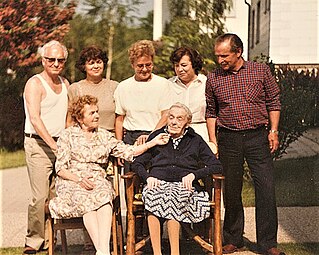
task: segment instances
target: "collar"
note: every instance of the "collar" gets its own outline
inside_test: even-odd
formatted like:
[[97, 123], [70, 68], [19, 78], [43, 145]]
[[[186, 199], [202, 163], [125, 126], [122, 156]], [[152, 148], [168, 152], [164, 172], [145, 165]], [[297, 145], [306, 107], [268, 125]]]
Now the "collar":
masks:
[[226, 73], [227, 74], [233, 74], [235, 75], [239, 73], [242, 69], [246, 69], [248, 64], [248, 61], [246, 61], [243, 59], [244, 60], [243, 64], [239, 69], [239, 70], [235, 72], [229, 71], [228, 70], [226, 71], [221, 68], [220, 68], [222, 72]]
[[[198, 74], [196, 79], [191, 82], [197, 82], [206, 83], [207, 76], [206, 78], [206, 76], [202, 74]], [[169, 79], [169, 80], [173, 82], [178, 84], [183, 85], [185, 86], [183, 82], [182, 82], [178, 76], [174, 76]]]
[[[194, 136], [195, 134], [195, 132], [193, 128], [189, 126], [187, 127], [186, 128], [184, 134], [181, 136], [179, 138], [182, 137], [190, 135], [188, 136]], [[169, 127], [166, 126], [162, 128], [162, 132], [164, 132], [168, 134], [167, 128]], [[178, 139], [178, 138], [174, 138], [174, 139]]]

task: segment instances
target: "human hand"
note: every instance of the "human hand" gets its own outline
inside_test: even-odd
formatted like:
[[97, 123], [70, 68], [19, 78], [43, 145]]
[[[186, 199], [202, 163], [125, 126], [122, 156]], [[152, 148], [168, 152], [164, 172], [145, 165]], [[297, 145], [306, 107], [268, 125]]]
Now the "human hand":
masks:
[[219, 155], [218, 154], [218, 146], [216, 142], [209, 141], [208, 144], [213, 153], [216, 157], [217, 159]]
[[156, 188], [159, 184], [160, 186], [160, 180], [154, 177], [148, 177], [146, 181], [147, 181], [147, 188], [150, 189]]
[[56, 141], [53, 145], [53, 146], [50, 147], [55, 156], [57, 157], [58, 147], [57, 149], [57, 144]]
[[95, 186], [94, 182], [92, 181], [93, 177], [94, 176], [87, 176], [89, 177], [80, 178], [79, 182], [78, 180], [79, 185], [87, 190], [92, 190]]
[[141, 145], [145, 143], [146, 143], [147, 139], [148, 139], [148, 135], [140, 135], [136, 140], [135, 144], [137, 145]]
[[156, 144], [157, 145], [163, 145], [168, 143], [170, 136], [168, 134], [164, 133], [162, 133], [158, 134], [155, 138], [153, 138], [152, 142], [153, 140]]
[[195, 177], [196, 176], [192, 173], [191, 173], [187, 175], [182, 178], [182, 183], [183, 187], [184, 187], [189, 190], [192, 190], [192, 182], [194, 181]]
[[278, 133], [270, 132], [269, 131], [268, 137], [269, 145], [271, 153], [275, 152], [278, 148], [279, 146], [279, 142]]
[[117, 158], [117, 162], [118, 166], [124, 166], [124, 159], [120, 158]]

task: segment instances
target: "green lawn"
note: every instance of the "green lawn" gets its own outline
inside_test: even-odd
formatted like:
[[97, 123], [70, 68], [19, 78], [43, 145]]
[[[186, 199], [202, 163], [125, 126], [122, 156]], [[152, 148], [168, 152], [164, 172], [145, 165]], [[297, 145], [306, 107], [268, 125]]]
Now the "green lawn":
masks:
[[[275, 171], [276, 193], [277, 204], [279, 207], [302, 206], [319, 206], [318, 191], [319, 193], [319, 156], [315, 156], [313, 157], [295, 159], [291, 159], [275, 161]], [[254, 191], [252, 182], [248, 181], [244, 181], [243, 198], [244, 206], [249, 207], [254, 206]]]
[[25, 155], [24, 150], [20, 150], [15, 152], [8, 152], [4, 150], [0, 150], [0, 169], [4, 169], [16, 167], [23, 166], [26, 164], [25, 159]]
[[[319, 188], [319, 156], [314, 157], [284, 160], [275, 161], [275, 172], [276, 190], [277, 204], [279, 207], [300, 206], [319, 206], [318, 194]], [[319, 243], [299, 243], [295, 244], [291, 243], [282, 243], [278, 246], [287, 253], [285, 254], [296, 255], [315, 255], [319, 254]], [[25, 165], [25, 160], [24, 151], [23, 150], [13, 153], [11, 153], [0, 151], [0, 169], [21, 166]], [[244, 206], [254, 206], [254, 191], [252, 181], [245, 181], [244, 184], [243, 194]], [[0, 249], [0, 255], [14, 255], [21, 254], [23, 249], [21, 246], [17, 248], [4, 248]], [[82, 247], [80, 244], [75, 246], [69, 246], [69, 254], [81, 254]], [[47, 253], [42, 252], [37, 254], [43, 255]], [[59, 252], [55, 252], [55, 254], [60, 254]]]

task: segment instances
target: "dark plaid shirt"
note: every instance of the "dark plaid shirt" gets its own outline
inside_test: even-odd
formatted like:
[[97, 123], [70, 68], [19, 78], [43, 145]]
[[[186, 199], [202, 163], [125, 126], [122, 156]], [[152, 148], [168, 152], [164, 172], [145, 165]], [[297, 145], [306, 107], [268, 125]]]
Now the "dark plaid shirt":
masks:
[[255, 62], [245, 61], [240, 70], [235, 74], [219, 68], [208, 74], [206, 85], [206, 101], [207, 105], [206, 112], [206, 118], [217, 118], [217, 126], [224, 127], [233, 130], [241, 130], [254, 129], [268, 124], [268, 111], [280, 111], [280, 91], [279, 87], [271, 73], [270, 69], [267, 65]]

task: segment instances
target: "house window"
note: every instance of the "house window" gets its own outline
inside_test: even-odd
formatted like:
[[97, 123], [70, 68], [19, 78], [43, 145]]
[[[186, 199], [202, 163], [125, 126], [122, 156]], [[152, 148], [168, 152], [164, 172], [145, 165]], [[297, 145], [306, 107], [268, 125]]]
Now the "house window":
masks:
[[261, 5], [260, 0], [257, 4], [257, 12], [256, 27], [256, 43], [257, 45], [260, 41], [260, 19], [261, 9]]
[[252, 10], [251, 21], [251, 45], [250, 43], [252, 49], [253, 47], [254, 49], [255, 39], [255, 10]]

